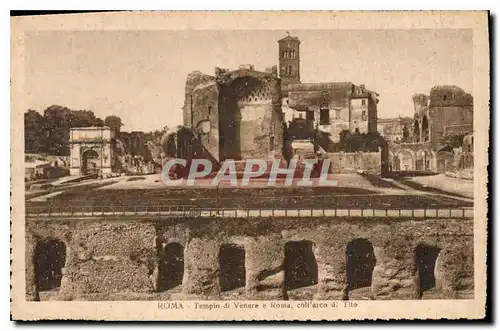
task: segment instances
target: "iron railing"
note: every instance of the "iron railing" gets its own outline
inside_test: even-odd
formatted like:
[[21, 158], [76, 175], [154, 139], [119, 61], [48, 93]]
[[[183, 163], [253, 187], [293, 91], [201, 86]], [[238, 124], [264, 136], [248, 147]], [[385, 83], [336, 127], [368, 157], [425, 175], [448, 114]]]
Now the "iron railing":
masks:
[[294, 217], [395, 217], [418, 218], [473, 218], [474, 214], [473, 208], [450, 208], [428, 209], [341, 209], [319, 208], [239, 208], [202, 208], [195, 206], [183, 205], [173, 206], [170, 205], [166, 206], [72, 206], [55, 207], [51, 206], [28, 206], [25, 214], [29, 217], [69, 217], [104, 216], [146, 216], [177, 217]]

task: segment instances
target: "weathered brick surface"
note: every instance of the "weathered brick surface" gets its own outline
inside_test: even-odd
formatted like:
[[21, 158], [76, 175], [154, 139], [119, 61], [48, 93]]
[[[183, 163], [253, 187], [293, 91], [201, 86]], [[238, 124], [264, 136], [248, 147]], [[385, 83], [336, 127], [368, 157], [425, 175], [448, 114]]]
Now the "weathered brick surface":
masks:
[[[282, 152], [283, 140], [281, 106], [281, 89], [278, 78], [273, 74], [241, 69], [230, 72], [218, 72], [216, 76], [209, 76], [195, 71], [187, 77], [185, 92], [185, 101], [183, 110], [184, 118], [184, 125], [192, 129], [195, 137], [199, 138], [204, 146], [216, 160], [231, 158], [236, 159], [280, 157]], [[208, 120], [209, 132], [200, 133], [201, 126]]]
[[284, 277], [285, 244], [294, 241], [311, 241], [318, 269], [318, 283], [315, 287], [315, 299], [341, 299], [347, 294], [346, 255], [347, 245], [355, 239], [367, 239], [373, 246], [376, 261], [372, 276], [371, 295], [374, 299], [414, 299], [419, 297], [417, 268], [415, 263], [415, 249], [420, 243], [441, 249], [435, 265], [436, 288], [443, 298], [457, 298], [461, 293], [473, 291], [473, 252], [472, 219], [433, 219], [421, 220], [390, 218], [378, 219], [334, 218], [330, 217], [276, 218], [196, 219], [154, 221], [112, 220], [91, 221], [83, 220], [44, 222], [33, 220], [27, 221], [27, 274], [27, 299], [32, 300], [36, 299], [35, 277], [32, 266], [33, 252], [37, 242], [46, 238], [58, 238], [66, 243], [67, 249], [59, 300], [82, 300], [91, 298], [103, 300], [109, 295], [134, 298], [149, 299], [156, 297], [171, 297], [171, 293], [164, 294], [156, 293], [155, 286], [158, 268], [158, 255], [162, 247], [169, 243], [178, 243], [184, 247], [184, 273], [182, 290], [184, 298], [221, 298], [219, 279], [219, 267], [218, 254], [222, 244], [236, 244], [245, 249], [246, 287], [245, 298], [262, 299], [278, 299], [286, 297]]
[[359, 152], [355, 153], [328, 153], [328, 157], [331, 163], [331, 171], [334, 173], [354, 173], [359, 170], [372, 173], [380, 173], [381, 169], [381, 152]]

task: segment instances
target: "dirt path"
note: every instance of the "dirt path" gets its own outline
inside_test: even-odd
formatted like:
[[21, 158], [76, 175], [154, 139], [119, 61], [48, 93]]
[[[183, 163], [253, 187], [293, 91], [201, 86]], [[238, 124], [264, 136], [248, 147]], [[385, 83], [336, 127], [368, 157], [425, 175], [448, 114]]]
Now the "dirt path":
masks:
[[[459, 196], [453, 192], [450, 192], [450, 194], [446, 194], [446, 192], [440, 192], [429, 190], [423, 190], [417, 189], [402, 182], [392, 179], [383, 179], [389, 181], [400, 188], [404, 190], [406, 194], [415, 195], [429, 195], [449, 198], [458, 200], [466, 202], [474, 202], [473, 198]], [[416, 183], [418, 185], [422, 185], [417, 183]]]

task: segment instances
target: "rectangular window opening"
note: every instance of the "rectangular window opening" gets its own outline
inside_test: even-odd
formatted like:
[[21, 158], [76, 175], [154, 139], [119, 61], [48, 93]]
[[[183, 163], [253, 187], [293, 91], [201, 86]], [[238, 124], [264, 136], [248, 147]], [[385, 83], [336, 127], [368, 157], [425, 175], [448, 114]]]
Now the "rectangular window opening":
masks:
[[320, 124], [323, 125], [329, 125], [330, 123], [330, 114], [329, 109], [325, 108], [321, 109], [320, 110]]

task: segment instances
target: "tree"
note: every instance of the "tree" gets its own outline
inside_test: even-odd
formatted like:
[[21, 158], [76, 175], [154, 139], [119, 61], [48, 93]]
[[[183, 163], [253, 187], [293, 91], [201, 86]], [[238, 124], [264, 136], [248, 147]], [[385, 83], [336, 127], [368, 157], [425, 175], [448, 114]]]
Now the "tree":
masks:
[[464, 137], [468, 134], [465, 133], [448, 133], [443, 136], [442, 141], [445, 144], [450, 146], [454, 148], [457, 148], [462, 146]]
[[363, 149], [363, 137], [360, 132], [358, 128], [356, 128], [354, 133], [351, 138], [351, 141], [349, 145], [349, 152], [355, 152], [359, 151]]
[[383, 142], [383, 138], [380, 134], [379, 132], [372, 132], [367, 134], [366, 134], [364, 138], [365, 143], [364, 144], [364, 151], [369, 152], [378, 152]]
[[104, 126], [104, 121], [100, 118], [96, 118], [94, 122], [93, 126], [97, 127], [101, 127]]
[[123, 125], [122, 119], [120, 117], [113, 115], [109, 115], [111, 116], [107, 116], [104, 121], [104, 124], [110, 128], [117, 134], [119, 133], [121, 128]]
[[44, 119], [42, 115], [36, 111], [30, 109], [24, 114], [25, 136], [25, 153], [39, 153], [44, 152], [45, 148], [44, 140]]
[[352, 136], [349, 130], [342, 130], [339, 135], [339, 149], [342, 151], [349, 151], [349, 148], [351, 141]]
[[33, 110], [29, 110], [24, 114], [25, 124], [25, 151], [31, 153], [46, 153], [52, 155], [69, 155], [69, 132], [70, 128], [79, 127], [102, 126], [104, 123], [101, 118], [97, 118], [93, 112], [88, 110], [80, 110], [76, 111], [59, 105], [53, 105], [44, 110], [43, 116]]
[[361, 151], [368, 152], [377, 152], [380, 146], [382, 137], [378, 132], [365, 133], [361, 133], [358, 129], [353, 133], [349, 132], [349, 130], [343, 130], [340, 134], [340, 139], [338, 145], [340, 151], [349, 152], [357, 152]]
[[44, 113], [45, 123], [44, 128], [46, 135], [46, 153], [53, 155], [69, 155], [69, 128], [79, 126], [78, 121], [73, 117], [70, 109], [69, 108], [56, 105], [52, 105], [45, 110]]
[[405, 124], [403, 128], [403, 142], [409, 142], [410, 136], [409, 130], [406, 124]]
[[69, 132], [70, 128], [81, 127], [90, 127], [103, 122], [101, 119], [97, 118], [93, 112], [88, 110], [72, 110], [66, 107], [57, 105], [53, 105], [44, 110], [44, 129], [46, 137], [46, 153], [53, 155], [69, 155]]

